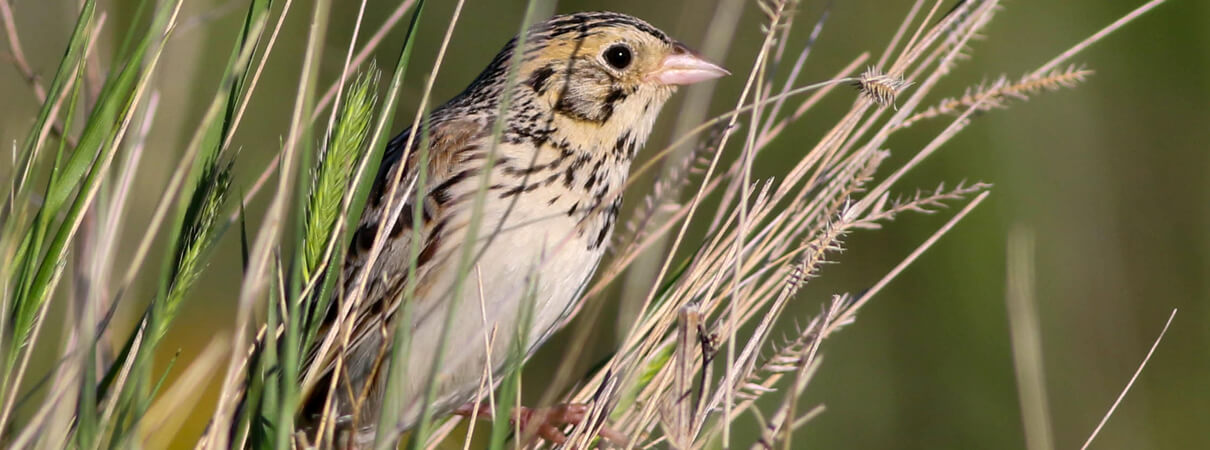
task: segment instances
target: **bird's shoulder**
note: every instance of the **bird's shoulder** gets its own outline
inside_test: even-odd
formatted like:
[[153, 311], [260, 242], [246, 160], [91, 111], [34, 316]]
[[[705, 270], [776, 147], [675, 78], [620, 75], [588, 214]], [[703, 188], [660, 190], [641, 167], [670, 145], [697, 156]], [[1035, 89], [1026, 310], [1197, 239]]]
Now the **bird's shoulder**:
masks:
[[[386, 192], [381, 190], [394, 179], [396, 169], [403, 163], [402, 173], [399, 177], [402, 183], [409, 181], [417, 175], [417, 170], [422, 166], [427, 166], [426, 175], [429, 182], [446, 178], [454, 172], [460, 161], [459, 157], [477, 148], [480, 140], [487, 134], [489, 125], [477, 118], [436, 118], [429, 121], [428, 126], [421, 128], [426, 135], [417, 134], [410, 128], [402, 132], [388, 143], [376, 182], [376, 194], [380, 195]], [[427, 158], [427, 164], [423, 164], [422, 158]]]

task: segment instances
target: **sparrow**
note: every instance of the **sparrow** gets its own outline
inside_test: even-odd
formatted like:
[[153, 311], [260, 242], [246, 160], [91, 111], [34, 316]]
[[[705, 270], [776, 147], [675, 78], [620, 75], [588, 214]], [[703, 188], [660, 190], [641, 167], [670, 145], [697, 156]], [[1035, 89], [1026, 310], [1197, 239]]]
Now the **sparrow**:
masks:
[[[355, 446], [372, 443], [383, 398], [392, 330], [404, 325], [411, 331], [400, 428], [412, 428], [419, 419], [448, 314], [453, 324], [436, 377], [436, 396], [429, 408], [437, 416], [466, 410], [464, 405], [478, 400], [480, 380], [486, 368], [500, 376], [518, 338], [529, 356], [570, 316], [604, 254], [618, 214], [629, 167], [650, 134], [660, 110], [678, 86], [719, 78], [729, 73], [643, 20], [615, 12], [585, 12], [556, 16], [530, 27], [521, 57], [514, 58], [519, 39], [513, 38], [463, 92], [431, 112], [422, 126], [426, 139], [407, 129], [389, 142], [366, 207], [354, 232], [342, 270], [343, 296], [350, 299], [363, 290], [351, 314], [353, 338], [340, 352], [343, 367], [335, 393], [318, 388], [312, 396], [334, 396], [330, 404]], [[371, 251], [381, 222], [390, 224], [377, 259], [370, 265]], [[460, 278], [460, 259], [467, 246], [474, 246], [473, 270]], [[478, 230], [470, 230], [483, 177], [487, 177]], [[301, 417], [319, 417], [324, 402], [307, 402]], [[412, 287], [406, 290], [413, 245], [418, 255]], [[410, 308], [409, 323], [397, 324], [404, 301]], [[416, 209], [422, 217], [419, 231], [413, 228]], [[422, 187], [417, 182], [420, 168], [426, 170]], [[520, 62], [509, 83], [513, 60]], [[522, 320], [524, 302], [528, 302], [528, 317]], [[492, 133], [498, 121], [503, 132]]]

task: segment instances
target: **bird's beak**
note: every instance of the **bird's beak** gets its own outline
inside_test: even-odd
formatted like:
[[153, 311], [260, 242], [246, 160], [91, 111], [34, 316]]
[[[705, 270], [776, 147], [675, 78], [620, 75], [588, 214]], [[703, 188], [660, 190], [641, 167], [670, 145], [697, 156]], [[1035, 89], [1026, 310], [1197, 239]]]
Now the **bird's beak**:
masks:
[[727, 70], [705, 59], [682, 44], [676, 43], [672, 52], [662, 60], [661, 64], [651, 75], [651, 79], [655, 82], [667, 85], [687, 85], [718, 78], [730, 74]]

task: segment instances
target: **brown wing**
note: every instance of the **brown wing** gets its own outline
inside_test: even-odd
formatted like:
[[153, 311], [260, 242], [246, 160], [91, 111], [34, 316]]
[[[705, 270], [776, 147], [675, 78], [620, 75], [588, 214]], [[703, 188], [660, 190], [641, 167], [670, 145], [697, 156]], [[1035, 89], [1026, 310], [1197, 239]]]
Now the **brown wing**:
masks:
[[[340, 328], [336, 326], [341, 307], [351, 308], [349, 316], [353, 326], [349, 346], [344, 350], [346, 358], [365, 359], [367, 350], [379, 354], [380, 345], [363, 345], [366, 340], [381, 342], [382, 325], [388, 324], [402, 297], [415, 232], [413, 226], [416, 200], [421, 198], [422, 217], [419, 235], [422, 239], [417, 262], [418, 286], [423, 286], [425, 275], [432, 268], [427, 266], [441, 245], [441, 219], [446, 215], [450, 197], [447, 190], [476, 173], [471, 167], [486, 128], [474, 120], [451, 120], [432, 124], [430, 138], [430, 154], [423, 198], [416, 193], [417, 170], [421, 165], [420, 139], [416, 139], [410, 152], [403, 151], [412, 130], [405, 131], [390, 141], [372, 190], [347, 252], [341, 276], [343, 288], [332, 301], [319, 335], [324, 336]], [[322, 337], [309, 352], [306, 367], [322, 364], [321, 375], [332, 371], [334, 351], [321, 356], [316, 354], [322, 344]], [[366, 269], [382, 221], [386, 221], [381, 249], [371, 269]], [[322, 397], [327, 384], [322, 381], [312, 397]], [[375, 375], [351, 373], [352, 378], [369, 378]], [[357, 289], [363, 289], [363, 295], [354, 296]], [[394, 191], [391, 186], [397, 176], [398, 181]], [[365, 380], [352, 380], [358, 385]], [[402, 162], [402, 173], [397, 173]], [[347, 305], [351, 300], [357, 304]]]
[[[420, 140], [416, 139], [400, 174], [396, 174], [404, 155], [403, 148], [409, 137], [410, 129], [392, 140], [384, 156], [384, 160], [346, 256], [344, 269], [346, 292], [360, 282], [359, 277], [369, 257], [381, 222], [387, 221], [386, 246], [411, 246], [416, 200], [417, 169], [421, 164]], [[426, 194], [423, 198], [421, 237], [427, 239], [436, 218], [444, 212], [448, 198], [446, 192], [452, 184], [462, 180], [469, 174], [459, 169], [462, 157], [478, 148], [474, 143], [482, 133], [483, 126], [471, 120], [454, 120], [433, 125], [430, 137], [432, 144], [424, 183]], [[382, 296], [376, 287], [367, 285], [367, 300]], [[396, 176], [399, 180], [394, 190], [394, 201], [388, 201]], [[381, 254], [374, 268], [379, 270], [384, 262]], [[424, 264], [423, 246], [419, 266]], [[393, 210], [388, 213], [388, 206]]]

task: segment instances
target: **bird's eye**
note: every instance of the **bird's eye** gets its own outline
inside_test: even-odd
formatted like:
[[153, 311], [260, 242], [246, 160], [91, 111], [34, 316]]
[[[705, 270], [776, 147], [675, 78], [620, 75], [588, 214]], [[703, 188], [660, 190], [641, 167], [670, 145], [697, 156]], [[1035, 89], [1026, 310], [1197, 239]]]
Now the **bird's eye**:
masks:
[[603, 55], [604, 58], [607, 63], [614, 68], [620, 70], [625, 69], [631, 62], [633, 57], [631, 51], [627, 46], [621, 44], [617, 44], [608, 48]]

